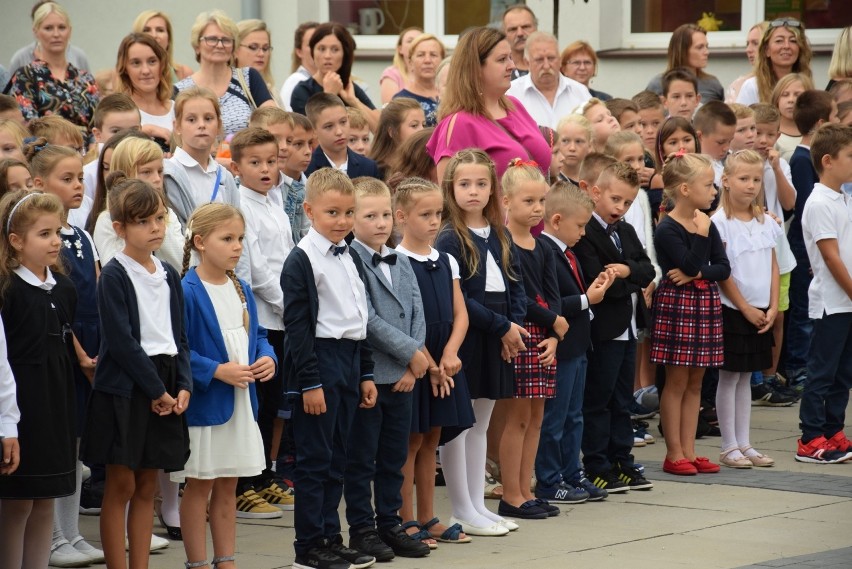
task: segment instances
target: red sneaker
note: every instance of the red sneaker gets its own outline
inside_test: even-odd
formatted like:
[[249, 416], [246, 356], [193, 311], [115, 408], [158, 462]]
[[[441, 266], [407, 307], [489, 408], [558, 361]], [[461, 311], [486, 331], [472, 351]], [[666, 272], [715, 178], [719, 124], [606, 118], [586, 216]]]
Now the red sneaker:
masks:
[[675, 475], [683, 475], [687, 476], [692, 475], [696, 475], [698, 471], [695, 465], [686, 459], [685, 458], [674, 461], [672, 461], [665, 459], [663, 463], [663, 471]]
[[720, 466], [710, 461], [707, 457], [703, 457], [697, 456], [695, 460], [690, 463], [694, 466], [698, 473], [716, 473], [720, 471]]
[[835, 450], [845, 453], [852, 452], [852, 442], [845, 435], [845, 433], [841, 430], [827, 440], [828, 447]]
[[840, 451], [829, 446], [829, 443], [824, 436], [820, 436], [804, 444], [800, 438], [798, 441], [797, 453], [794, 457], [796, 461], [809, 463], [822, 464], [834, 464], [844, 462], [852, 458], [852, 451], [848, 452]]

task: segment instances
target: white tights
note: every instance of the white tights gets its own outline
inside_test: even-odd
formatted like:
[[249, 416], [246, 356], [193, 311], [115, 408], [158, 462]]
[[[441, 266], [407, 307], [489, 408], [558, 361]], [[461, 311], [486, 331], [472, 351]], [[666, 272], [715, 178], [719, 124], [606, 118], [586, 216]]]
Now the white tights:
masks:
[[474, 399], [473, 404], [475, 424], [442, 447], [440, 453], [441, 462], [454, 517], [474, 525], [484, 527], [491, 526], [502, 518], [486, 508], [484, 494], [487, 441], [486, 436], [490, 418], [495, 402], [487, 399]]
[[758, 454], [754, 449], [750, 449], [749, 435], [751, 408], [751, 372], [735, 372], [720, 370], [716, 399], [716, 409], [721, 435], [721, 450], [723, 454], [729, 452], [728, 457], [735, 460], [744, 457], [743, 453], [739, 449], [749, 448], [746, 452], [745, 456], [754, 456]]

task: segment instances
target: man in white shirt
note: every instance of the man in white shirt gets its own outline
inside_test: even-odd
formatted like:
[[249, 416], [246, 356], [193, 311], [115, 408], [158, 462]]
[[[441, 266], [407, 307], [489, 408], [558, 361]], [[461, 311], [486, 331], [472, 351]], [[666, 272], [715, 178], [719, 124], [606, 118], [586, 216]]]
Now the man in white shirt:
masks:
[[537, 124], [556, 129], [559, 120], [590, 99], [591, 95], [587, 87], [576, 81], [562, 75], [559, 68], [560, 62], [557, 39], [550, 33], [536, 31], [527, 38], [524, 53], [530, 70], [529, 74], [513, 80], [507, 94], [515, 97], [520, 100]]

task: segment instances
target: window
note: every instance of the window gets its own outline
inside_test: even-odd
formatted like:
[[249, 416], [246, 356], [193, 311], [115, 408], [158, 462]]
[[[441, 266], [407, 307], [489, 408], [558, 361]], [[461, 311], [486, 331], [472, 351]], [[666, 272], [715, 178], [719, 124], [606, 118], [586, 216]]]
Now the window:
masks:
[[709, 31], [742, 31], [741, 20], [742, 2], [738, 0], [698, 0], [687, 2], [679, 0], [631, 0], [631, 33], [666, 32], [672, 32], [679, 26], [686, 22], [695, 22]]

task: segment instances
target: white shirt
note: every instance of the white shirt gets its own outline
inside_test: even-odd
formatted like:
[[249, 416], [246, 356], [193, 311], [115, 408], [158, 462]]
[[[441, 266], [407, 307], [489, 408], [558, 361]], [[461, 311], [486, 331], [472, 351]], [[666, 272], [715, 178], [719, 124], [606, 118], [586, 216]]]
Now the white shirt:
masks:
[[736, 102], [747, 106], [760, 102], [756, 78], [753, 76], [745, 80], [741, 87], [736, 99]]
[[2, 320], [0, 318], [0, 437], [17, 438], [18, 434], [17, 425], [20, 419], [20, 413], [16, 399], [16, 384], [8, 359], [8, 354], [4, 328]]
[[722, 176], [724, 173], [724, 161], [711, 158], [711, 165], [714, 172], [714, 183], [721, 192], [722, 184]]
[[[378, 252], [383, 257], [395, 252], [383, 244], [381, 247], [380, 251], [376, 251], [370, 246], [359, 239], [355, 238], [354, 240], [356, 241], [372, 254]], [[390, 267], [387, 263], [379, 262], [378, 268], [380, 269], [390, 285], [393, 286], [393, 284]]]
[[221, 166], [211, 157], [205, 169], [196, 160], [180, 147], [177, 147], [172, 157], [168, 159], [172, 164], [182, 167], [186, 173], [190, 183], [190, 189], [195, 204], [203, 204], [213, 201], [218, 202], [222, 202], [222, 195], [221, 188], [217, 195], [215, 200], [211, 200], [218, 170]]
[[[636, 314], [636, 310], [638, 299], [638, 293], [631, 293], [632, 309], [632, 314], [629, 326], [617, 337], [612, 339], [618, 341], [626, 341], [632, 338], [637, 339]], [[598, 221], [605, 230], [608, 228], [608, 224], [595, 212], [592, 213], [593, 217]], [[618, 244], [614, 235], [610, 235], [610, 239], [618, 249], [621, 249]]]
[[347, 159], [343, 162], [341, 164], [337, 165], [334, 160], [330, 157], [323, 151], [324, 156], [327, 160], [332, 166], [334, 168], [341, 171], [348, 176], [348, 151], [347, 154]]
[[[489, 249], [487, 249], [487, 254], [485, 262], [485, 292], [503, 292], [506, 290], [504, 281], [502, 275], [502, 271]], [[484, 228], [468, 228], [473, 232], [480, 237], [486, 239], [490, 236], [491, 228], [489, 225]]]
[[805, 204], [802, 217], [803, 234], [814, 277], [809, 289], [809, 317], [813, 319], [821, 319], [824, 313], [829, 315], [852, 312], [852, 301], [831, 274], [818, 248], [818, 241], [836, 238], [840, 257], [847, 271], [852, 272], [852, 213], [848, 208], [850, 198], [841, 192], [837, 192], [820, 183], [816, 183], [812, 192]]
[[[94, 241], [102, 266], [106, 265], [116, 254], [124, 249], [125, 243], [116, 233], [113, 227], [109, 211], [108, 209], [100, 213], [97, 219], [92, 237]], [[185, 239], [181, 231], [180, 223], [174, 211], [169, 208], [166, 225], [164, 239], [159, 250], [154, 253], [157, 258], [168, 263], [180, 271], [182, 267]]]
[[532, 81], [532, 77], [528, 74], [513, 80], [507, 94], [518, 98], [538, 125], [545, 125], [555, 130], [560, 119], [571, 113], [579, 106], [591, 99], [591, 94], [586, 86], [557, 72], [559, 80], [553, 104], [542, 94]]
[[[403, 254], [420, 262], [433, 261], [433, 262], [438, 260], [440, 256], [440, 252], [436, 249], [430, 247], [430, 251], [428, 255], [421, 255], [408, 250], [402, 246], [398, 246], [394, 249], [399, 253]], [[447, 255], [453, 280], [460, 280], [460, 269], [457, 260], [451, 255]]]
[[285, 80], [280, 91], [280, 99], [285, 111], [292, 112], [291, 101], [292, 94], [296, 86], [300, 83], [310, 78], [311, 74], [305, 67], [300, 65], [298, 69]]
[[[764, 175], [763, 186], [767, 209], [777, 216], [783, 223], [784, 217], [784, 212], [778, 197], [776, 177], [769, 161], [764, 161]], [[786, 274], [791, 272], [795, 268], [796, 264], [795, 256], [793, 255], [785, 232], [783, 230], [777, 239], [776, 255], [780, 274]], [[780, 157], [779, 161], [781, 169], [788, 183], [792, 186], [791, 170], [787, 161]]]
[[173, 334], [170, 303], [171, 293], [166, 272], [160, 260], [153, 256], [151, 257], [156, 269], [152, 274], [143, 266], [122, 252], [115, 254], [117, 260], [125, 269], [134, 289], [137, 300], [140, 325], [140, 345], [148, 356], [163, 355], [175, 356], [178, 352]]
[[281, 274], [284, 262], [294, 246], [291, 227], [286, 213], [266, 196], [243, 185], [239, 188], [241, 209], [245, 218], [245, 237], [243, 253], [249, 273], [240, 275], [251, 287], [257, 300], [259, 323], [265, 328], [275, 330], [283, 330], [283, 294], [280, 283]]
[[97, 187], [97, 170], [100, 154], [102, 151], [104, 143], [98, 143], [98, 158], [95, 159], [83, 166], [83, 174], [84, 194], [92, 200], [94, 199]]
[[87, 221], [93, 206], [93, 199], [84, 193], [81, 204], [78, 208], [69, 210], [67, 219], [69, 224], [79, 227], [85, 227]]
[[[740, 293], [748, 304], [761, 309], [769, 307], [772, 275], [772, 253], [779, 235], [783, 235], [783, 231], [771, 217], [765, 215], [762, 223], [755, 217], [749, 223], [736, 218], [728, 218], [725, 209], [721, 208], [710, 218], [718, 230], [725, 247], [725, 251], [730, 263], [733, 281]], [[720, 289], [721, 302], [730, 308], [738, 309], [728, 296]]]
[[169, 111], [164, 115], [156, 115], [150, 114], [140, 109], [139, 110], [141, 118], [141, 126], [150, 125], [166, 129], [170, 132], [173, 130], [175, 114], [174, 113], [174, 101], [169, 101], [170, 105]]
[[[566, 244], [556, 237], [544, 231], [540, 234], [545, 236], [555, 242], [561, 251], [562, 251], [563, 256], [568, 247]], [[589, 308], [589, 303], [588, 298], [586, 294], [581, 294], [581, 307], [584, 311]], [[577, 271], [578, 276], [580, 273], [579, 267], [575, 267]], [[586, 287], [585, 283], [581, 283], [584, 290]], [[571, 263], [570, 258], [568, 261], [570, 265]]]
[[342, 254], [334, 255], [332, 250], [333, 246], [346, 246], [345, 240], [335, 244], [319, 233], [312, 227], [301, 241], [296, 245], [306, 253], [310, 261], [318, 294], [318, 312], [316, 330], [316, 337], [323, 338], [361, 340], [366, 339], [368, 314], [366, 290], [348, 250]]

